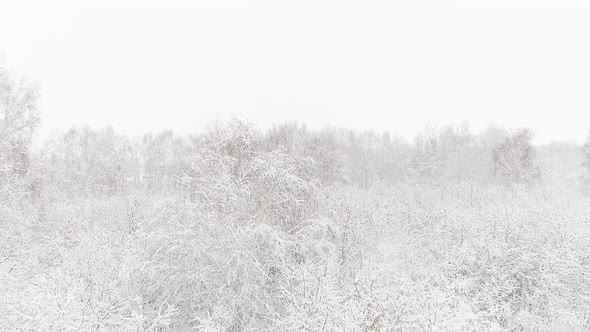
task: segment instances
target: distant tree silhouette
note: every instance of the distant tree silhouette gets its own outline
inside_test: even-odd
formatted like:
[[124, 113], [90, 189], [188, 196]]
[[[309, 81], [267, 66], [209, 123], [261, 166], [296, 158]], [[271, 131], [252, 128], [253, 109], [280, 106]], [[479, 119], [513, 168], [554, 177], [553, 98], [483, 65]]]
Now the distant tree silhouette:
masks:
[[493, 168], [494, 174], [497, 178], [508, 181], [527, 182], [538, 178], [539, 174], [539, 170], [534, 164], [534, 152], [532, 144], [532, 135], [528, 129], [523, 129], [505, 139], [506, 140], [493, 150]]
[[24, 76], [17, 79], [9, 70], [0, 64], [0, 167], [0, 171], [15, 173], [22, 176], [27, 172], [29, 163], [29, 147], [34, 129], [39, 125], [40, 120], [37, 108], [38, 96], [38, 88], [36, 84]]

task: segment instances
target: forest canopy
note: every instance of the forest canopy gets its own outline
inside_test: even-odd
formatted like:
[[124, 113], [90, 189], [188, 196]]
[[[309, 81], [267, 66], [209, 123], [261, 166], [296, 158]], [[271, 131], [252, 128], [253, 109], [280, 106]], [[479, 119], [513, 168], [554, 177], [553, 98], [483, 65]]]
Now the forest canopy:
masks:
[[473, 134], [467, 124], [425, 130], [410, 143], [390, 134], [330, 127], [317, 131], [289, 121], [264, 131], [248, 121], [236, 119], [210, 125], [205, 132], [185, 137], [168, 130], [133, 138], [110, 129], [74, 128], [52, 134], [38, 149], [31, 149], [31, 138], [40, 123], [37, 86], [28, 79], [16, 79], [6, 68], [0, 68], [0, 313], [0, 330], [68, 331], [89, 330], [122, 331], [302, 331], [504, 331], [590, 328], [590, 166], [590, 141], [581, 147], [568, 142], [535, 147], [530, 129], [508, 130], [494, 127]]

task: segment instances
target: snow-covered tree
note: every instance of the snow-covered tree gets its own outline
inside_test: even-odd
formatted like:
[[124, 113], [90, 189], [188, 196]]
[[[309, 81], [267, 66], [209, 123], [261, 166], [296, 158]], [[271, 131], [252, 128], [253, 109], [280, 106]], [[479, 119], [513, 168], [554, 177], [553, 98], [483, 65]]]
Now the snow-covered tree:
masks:
[[493, 165], [494, 175], [498, 178], [509, 181], [524, 182], [531, 181], [539, 177], [539, 169], [535, 163], [534, 154], [534, 150], [532, 144], [532, 135], [529, 130], [524, 129], [515, 133], [509, 137], [493, 151]]
[[23, 176], [27, 173], [29, 165], [29, 147], [31, 143], [33, 133], [39, 124], [40, 120], [39, 114], [37, 106], [39, 96], [37, 84], [24, 76], [17, 78], [6, 68], [0, 64], [0, 178], [4, 178], [4, 182], [8, 177], [16, 175]]
[[475, 144], [474, 138], [469, 129], [468, 124], [464, 124], [455, 127], [449, 126], [439, 129], [428, 129], [423, 133], [417, 136], [415, 140], [415, 154], [412, 164], [416, 173], [423, 178], [431, 180], [463, 181], [476, 179], [482, 171], [477, 166], [477, 160], [479, 156], [477, 152], [478, 148]]
[[172, 131], [165, 131], [155, 134], [148, 134], [143, 137], [140, 146], [139, 156], [142, 165], [140, 173], [139, 181], [147, 187], [148, 191], [153, 192], [171, 191], [177, 189], [178, 179], [185, 165], [184, 160], [189, 151], [186, 143], [184, 139], [175, 135]]
[[51, 192], [58, 191], [70, 198], [120, 193], [136, 186], [138, 180], [138, 156], [134, 145], [126, 137], [116, 134], [112, 128], [97, 131], [89, 128], [72, 129], [65, 133], [56, 133], [51, 139], [46, 142], [41, 154], [42, 167], [44, 168], [42, 177], [44, 184], [54, 188]]
[[316, 162], [310, 157], [303, 157], [297, 153], [287, 153], [282, 145], [271, 151], [262, 150], [262, 136], [256, 128], [240, 120], [234, 120], [226, 126], [216, 126], [208, 133], [204, 135], [200, 149], [196, 151], [196, 155], [188, 158], [189, 169], [183, 178], [183, 183], [190, 188], [192, 198], [220, 213], [224, 213], [246, 221], [253, 218], [290, 228], [307, 217], [312, 209], [316, 190]]

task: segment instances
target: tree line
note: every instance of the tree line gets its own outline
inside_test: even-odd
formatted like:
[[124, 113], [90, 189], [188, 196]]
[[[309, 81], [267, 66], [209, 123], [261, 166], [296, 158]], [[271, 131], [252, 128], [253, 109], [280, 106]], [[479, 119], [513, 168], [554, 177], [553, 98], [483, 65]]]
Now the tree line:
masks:
[[54, 133], [35, 150], [30, 145], [40, 122], [38, 87], [31, 80], [15, 78], [6, 68], [0, 68], [0, 295], [0, 330], [92, 330], [165, 331], [169, 330], [280, 331], [357, 330], [361, 331], [544, 330], [561, 323], [590, 328], [590, 280], [586, 193], [590, 183], [590, 140], [583, 146], [567, 143], [534, 146], [530, 129], [510, 131], [493, 126], [475, 135], [466, 124], [424, 130], [411, 143], [386, 133], [329, 127], [318, 131], [292, 121], [264, 130], [247, 121], [237, 119], [211, 124], [198, 134], [182, 136], [168, 130], [132, 138], [110, 129], [76, 128]]

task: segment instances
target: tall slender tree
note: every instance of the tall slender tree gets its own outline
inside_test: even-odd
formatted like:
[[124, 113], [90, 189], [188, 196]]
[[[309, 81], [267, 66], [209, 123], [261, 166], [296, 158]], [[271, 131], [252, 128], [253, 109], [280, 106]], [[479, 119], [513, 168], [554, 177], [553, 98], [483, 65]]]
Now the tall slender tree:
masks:
[[5, 67], [0, 64], [0, 176], [12, 176], [17, 175], [22, 176], [27, 173], [29, 165], [29, 149], [34, 130], [39, 124], [40, 118], [37, 106], [39, 97], [38, 88], [37, 84], [24, 76], [18, 78]]

